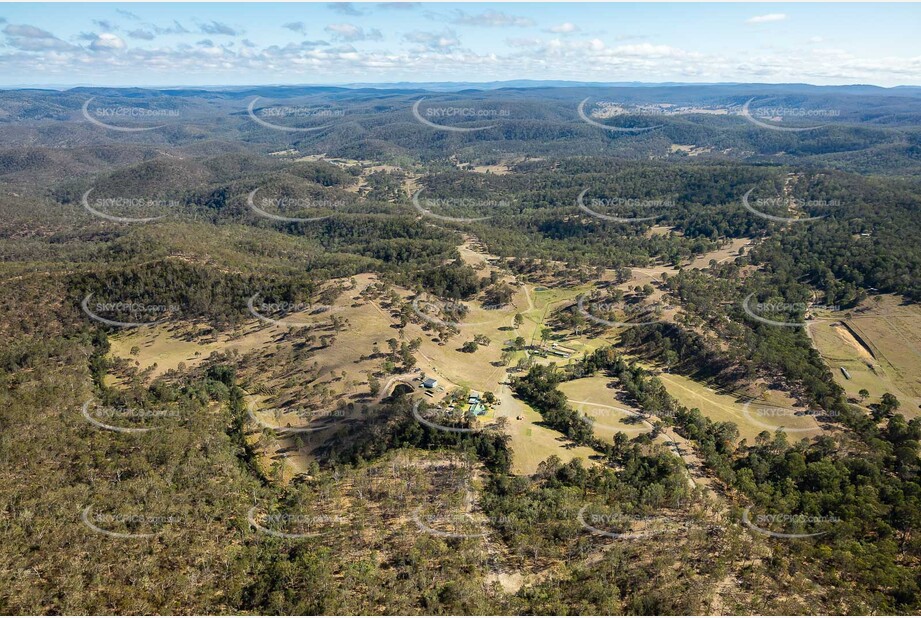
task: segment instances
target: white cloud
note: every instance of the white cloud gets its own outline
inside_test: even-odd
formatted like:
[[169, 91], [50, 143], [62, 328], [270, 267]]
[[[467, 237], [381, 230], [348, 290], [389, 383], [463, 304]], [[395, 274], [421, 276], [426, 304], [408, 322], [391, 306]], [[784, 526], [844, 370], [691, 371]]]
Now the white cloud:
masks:
[[202, 34], [236, 36], [242, 34], [243, 30], [236, 29], [226, 24], [212, 20], [209, 24], [209, 22], [199, 24], [199, 28]]
[[24, 24], [9, 24], [2, 30], [7, 37], [7, 41], [10, 46], [23, 51], [36, 52], [42, 52], [65, 51], [76, 47], [60, 39], [49, 32], [33, 26]]
[[382, 40], [383, 36], [378, 29], [371, 29], [367, 32], [361, 27], [347, 23], [342, 23], [338, 24], [330, 24], [324, 30], [328, 32], [336, 39], [342, 41], [353, 42], [369, 40]]
[[153, 40], [155, 37], [154, 33], [147, 30], [141, 29], [135, 29], [127, 33], [129, 37], [144, 40]]
[[416, 31], [405, 34], [404, 39], [410, 42], [418, 44], [423, 49], [440, 52], [451, 51], [460, 46], [460, 41], [452, 30], [448, 29], [440, 33], [424, 32]]
[[[275, 40], [255, 38], [232, 45], [220, 43], [227, 37], [193, 34], [177, 23], [165, 28], [138, 21], [138, 30], [117, 34], [132, 42], [130, 46], [113, 33], [76, 35], [64, 41], [51, 32], [26, 24], [0, 24], [0, 66], [5, 77], [15, 75], [19, 83], [34, 79], [117, 83], [192, 83], [206, 78], [210, 83], [283, 80], [316, 82], [420, 80], [482, 80], [519, 78], [664, 81], [751, 81], [833, 83], [921, 83], [921, 56], [888, 57], [884, 51], [869, 55], [831, 48], [829, 42], [785, 48], [743, 47], [722, 52], [703, 53], [687, 44], [678, 46], [674, 40], [622, 41], [620, 36], [589, 36], [575, 32], [502, 31], [502, 35], [520, 34], [520, 38], [490, 37], [472, 49], [464, 46], [454, 29], [440, 27], [430, 32], [399, 30], [387, 39], [395, 44], [393, 48], [380, 44], [372, 50], [357, 49], [358, 41], [383, 39], [379, 31], [349, 23], [329, 25], [327, 40], [305, 41], [295, 34]], [[308, 20], [304, 30], [319, 27]]]
[[37, 39], [46, 38], [56, 38], [51, 33], [36, 27], [29, 25], [18, 25], [10, 24], [4, 28], [4, 33], [10, 36], [25, 38], [33, 38]]
[[356, 9], [351, 2], [335, 2], [327, 4], [327, 8], [342, 15], [355, 16], [360, 16], [364, 14], [363, 10]]
[[521, 48], [540, 47], [545, 45], [546, 41], [538, 37], [531, 37], [527, 38], [523, 37], [506, 39], [506, 43], [511, 47]]
[[123, 50], [127, 47], [125, 43], [121, 38], [114, 34], [108, 33], [101, 33], [95, 40], [90, 43], [90, 48], [94, 51], [119, 51]]
[[680, 49], [665, 45], [655, 45], [647, 43], [619, 46], [614, 49], [615, 53], [625, 56], [648, 58], [685, 58], [692, 54]]
[[477, 14], [469, 14], [461, 10], [456, 10], [450, 22], [457, 25], [494, 27], [526, 27], [533, 26], [534, 22], [528, 18], [508, 14], [498, 11], [490, 10]]
[[283, 28], [287, 29], [300, 34], [305, 34], [306, 30], [305, 24], [301, 20], [296, 22], [289, 22], [282, 25]]
[[387, 2], [375, 4], [375, 7], [382, 10], [413, 10], [421, 6], [421, 2]]
[[568, 34], [578, 32], [580, 31], [580, 28], [574, 24], [570, 22], [567, 22], [550, 27], [547, 30], [547, 32], [560, 34]]
[[787, 15], [782, 13], [771, 13], [773, 14], [768, 14], [756, 16], [750, 18], [745, 22], [751, 24], [755, 24], [775, 22], [784, 21], [787, 19]]
[[135, 21], [139, 21], [141, 19], [137, 15], [129, 11], [122, 9], [116, 9], [115, 12], [131, 20]]
[[150, 26], [150, 28], [155, 34], [162, 35], [183, 34], [187, 34], [191, 31], [188, 30], [177, 21], [174, 21], [172, 26], [166, 27]]

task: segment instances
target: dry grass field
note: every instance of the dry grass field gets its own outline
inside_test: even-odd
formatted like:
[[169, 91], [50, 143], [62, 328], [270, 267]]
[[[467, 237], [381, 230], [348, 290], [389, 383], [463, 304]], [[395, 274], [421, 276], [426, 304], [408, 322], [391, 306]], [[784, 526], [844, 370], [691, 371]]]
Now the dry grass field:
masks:
[[719, 263], [730, 261], [736, 258], [740, 249], [748, 249], [753, 243], [752, 239], [742, 238], [734, 238], [726, 246], [721, 249], [699, 256], [692, 261], [687, 267], [693, 269], [704, 269], [710, 267], [710, 261], [714, 260]]
[[782, 393], [775, 391], [766, 392], [755, 402], [747, 406], [736, 396], [719, 393], [696, 381], [681, 375], [661, 373], [658, 377], [663, 383], [671, 396], [688, 408], [697, 408], [706, 416], [714, 421], [730, 421], [735, 423], [739, 429], [739, 438], [752, 442], [757, 435], [763, 431], [772, 432], [782, 427], [788, 430], [788, 437], [794, 440], [823, 434], [823, 429], [812, 415], [797, 416], [792, 410], [805, 411], [802, 407], [797, 408], [794, 401]]
[[[155, 378], [171, 370], [175, 370], [182, 362], [189, 368], [197, 366], [214, 352], [231, 352], [236, 349], [241, 355], [268, 346], [282, 329], [266, 328], [264, 324], [254, 319], [236, 333], [219, 333], [203, 340], [195, 335], [200, 326], [185, 323], [144, 327], [110, 336], [111, 356], [127, 359], [141, 370], [150, 369], [150, 378]], [[134, 346], [141, 350], [136, 354], [130, 354]]]
[[[828, 312], [808, 324], [808, 333], [814, 345], [832, 370], [835, 380], [846, 392], [849, 398], [860, 399], [859, 390], [866, 389], [871, 395], [864, 403], [875, 403], [886, 391], [894, 395], [902, 402], [899, 412], [910, 418], [921, 416], [921, 316], [921, 310], [917, 306], [903, 305], [897, 297], [889, 295], [865, 301], [856, 309], [848, 311]], [[847, 370], [850, 380], [842, 373], [841, 367]]]
[[593, 419], [593, 428], [595, 436], [612, 444], [614, 434], [621, 431], [631, 438], [651, 430], [650, 425], [638, 418], [638, 411], [618, 399], [619, 391], [609, 386], [613, 379], [603, 376], [593, 376], [562, 383], [559, 388], [567, 397], [571, 406], [576, 410]]
[[598, 455], [592, 449], [574, 444], [558, 432], [544, 426], [540, 414], [528, 405], [512, 396], [511, 390], [504, 384], [498, 393], [501, 402], [496, 411], [496, 416], [507, 418], [507, 429], [513, 454], [513, 462], [512, 473], [522, 475], [529, 475], [536, 472], [539, 464], [552, 455], [556, 455], [565, 463], [577, 457], [581, 458], [585, 464], [591, 463], [592, 457]]
[[[502, 351], [515, 337], [522, 336], [528, 344], [538, 344], [554, 312], [594, 286], [523, 283], [504, 268], [500, 259], [486, 253], [473, 237], [458, 248], [462, 260], [486, 276], [494, 273], [515, 289], [511, 303], [500, 308], [485, 308], [479, 300], [465, 302], [469, 312], [457, 326], [458, 334], [444, 341], [431, 322], [421, 318], [399, 327], [400, 305], [413, 303], [411, 291], [391, 286], [399, 301], [392, 305], [386, 295], [363, 293], [380, 285], [379, 278], [368, 273], [334, 283], [344, 290], [333, 303], [333, 313], [347, 325], [335, 330], [330, 325], [330, 313], [293, 313], [284, 317], [284, 324], [272, 324], [253, 318], [235, 331], [198, 336], [199, 325], [179, 323], [133, 330], [112, 336], [112, 357], [122, 358], [154, 378], [181, 366], [194, 367], [214, 352], [231, 352], [248, 359], [241, 377], [270, 394], [251, 398], [254, 412], [249, 435], [260, 454], [262, 468], [285, 481], [307, 470], [317, 448], [334, 437], [344, 424], [361, 422], [362, 406], [378, 402], [399, 382], [415, 385], [421, 375], [436, 377], [440, 386], [429, 400], [438, 401], [455, 388], [494, 392], [502, 402], [481, 421], [488, 424], [504, 416], [514, 455], [513, 472], [532, 475], [541, 461], [554, 454], [566, 462], [577, 456], [589, 462], [594, 454], [590, 448], [577, 446], [542, 424], [540, 414], [514, 397], [506, 384], [508, 367], [501, 362]], [[732, 396], [718, 394], [686, 377], [665, 374], [661, 376], [671, 394], [686, 406], [698, 408], [713, 420], [731, 420], [740, 427], [740, 437], [751, 439], [764, 430], [786, 425], [796, 437], [815, 435], [822, 431], [811, 417], [773, 417], [759, 413], [761, 406], [792, 404], [777, 392], [747, 408]], [[574, 408], [593, 418], [596, 436], [610, 443], [618, 430], [632, 437], [651, 430], [649, 424], [633, 418], [634, 409], [620, 401], [608, 378], [598, 376], [567, 382], [561, 386]], [[376, 398], [370, 396], [369, 376], [381, 371], [381, 359], [371, 357], [373, 349], [386, 350], [388, 339], [408, 341], [420, 339], [415, 373], [381, 377], [382, 391]], [[570, 360], [553, 356], [533, 358], [535, 362], [564, 365], [583, 354], [610, 343], [618, 329], [611, 329], [599, 337], [575, 336], [561, 343], [576, 352]], [[297, 361], [292, 333], [303, 325], [318, 337], [329, 337], [326, 344], [313, 347], [306, 361]], [[633, 278], [620, 287], [649, 284], [678, 271], [665, 265], [632, 269]], [[748, 241], [737, 241], [694, 262], [695, 267], [706, 267], [711, 259], [729, 259]], [[462, 344], [482, 335], [490, 340], [473, 353], [461, 352]], [[514, 314], [519, 313], [525, 318], [520, 328], [514, 328]], [[514, 365], [526, 352], [514, 353], [508, 365]]]
[[[384, 298], [362, 299], [361, 292], [379, 280], [371, 274], [354, 276], [355, 284], [338, 281], [349, 288], [333, 303], [336, 317], [347, 321], [347, 327], [334, 332], [326, 328], [327, 314], [292, 313], [284, 318], [284, 325], [268, 324], [254, 318], [235, 333], [220, 333], [203, 341], [193, 336], [194, 325], [182, 324], [143, 328], [112, 336], [111, 357], [127, 359], [140, 370], [149, 369], [151, 380], [184, 363], [191, 368], [204, 361], [212, 352], [233, 352], [254, 357], [253, 364], [263, 369], [243, 373], [259, 386], [274, 390], [278, 395], [252, 400], [256, 403], [251, 442], [258, 445], [263, 469], [269, 472], [277, 462], [277, 476], [285, 481], [306, 470], [312, 460], [311, 453], [333, 436], [341, 423], [331, 422], [319, 428], [303, 414], [277, 412], [294, 386], [322, 393], [322, 401], [305, 401], [296, 408], [328, 411], [351, 401], [368, 403], [368, 375], [380, 370], [380, 360], [367, 358], [375, 347], [385, 351], [387, 339], [400, 338], [398, 307], [384, 306]], [[503, 405], [482, 421], [489, 423], [497, 416], [506, 416], [515, 458], [514, 472], [532, 475], [539, 463], [554, 454], [566, 462], [577, 456], [587, 460], [594, 451], [573, 445], [558, 432], [542, 426], [540, 414], [514, 398], [506, 385], [506, 367], [499, 363], [503, 347], [518, 335], [538, 341], [546, 318], [556, 306], [573, 300], [584, 288], [544, 289], [536, 292], [508, 277], [509, 283], [518, 286], [511, 304], [499, 309], [484, 309], [478, 301], [466, 303], [470, 312], [458, 326], [459, 334], [443, 343], [425, 319], [408, 323], [402, 330], [402, 340], [422, 339], [416, 354], [418, 373], [434, 377], [440, 381], [436, 401], [458, 386], [481, 392], [491, 391], [500, 396]], [[272, 361], [291, 358], [292, 342], [288, 340], [289, 324], [311, 326], [319, 333], [335, 334], [332, 344], [312, 351], [307, 367]], [[465, 261], [480, 265], [483, 277], [492, 270], [487, 256], [468, 243], [460, 248]], [[461, 352], [460, 347], [476, 335], [485, 335], [491, 342], [474, 353]], [[412, 292], [394, 287], [403, 302], [410, 302]], [[516, 333], [513, 318], [520, 311], [526, 320]], [[341, 422], [360, 422], [361, 412], [352, 412]], [[399, 377], [380, 380], [388, 393]], [[308, 431], [284, 432], [286, 426], [298, 430], [312, 428]]]

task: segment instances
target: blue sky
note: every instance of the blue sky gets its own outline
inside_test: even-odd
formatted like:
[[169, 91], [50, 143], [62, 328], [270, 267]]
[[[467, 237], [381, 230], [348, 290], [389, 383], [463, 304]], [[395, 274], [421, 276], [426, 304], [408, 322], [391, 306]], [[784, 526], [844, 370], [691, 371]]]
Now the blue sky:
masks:
[[335, 4], [167, 3], [45, 4], [0, 4], [0, 86], [85, 84], [123, 86], [284, 84], [415, 81], [486, 81], [512, 79], [548, 79], [663, 82], [803, 82], [821, 84], [921, 85], [921, 4], [719, 4], [433, 3]]

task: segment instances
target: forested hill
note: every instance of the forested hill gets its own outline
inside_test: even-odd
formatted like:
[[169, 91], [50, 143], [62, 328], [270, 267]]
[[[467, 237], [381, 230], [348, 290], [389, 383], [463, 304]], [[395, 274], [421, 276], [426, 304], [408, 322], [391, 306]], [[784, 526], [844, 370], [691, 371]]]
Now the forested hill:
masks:
[[[449, 159], [484, 162], [510, 156], [609, 156], [669, 160], [688, 158], [800, 164], [876, 174], [917, 176], [921, 155], [921, 88], [833, 87], [752, 84], [718, 85], [569, 86], [552, 88], [537, 83], [531, 87], [468, 88], [458, 92], [399, 85], [395, 88], [286, 86], [207, 90], [186, 88], [157, 90], [101, 88], [75, 88], [67, 91], [11, 90], [0, 92], [0, 175], [16, 171], [29, 162], [61, 155], [60, 148], [106, 149], [105, 157], [139, 157], [165, 145], [191, 155], [256, 149], [265, 153], [290, 147], [357, 159]], [[94, 121], [143, 131], [101, 130]], [[475, 131], [439, 131], [418, 119], [446, 126]], [[81, 163], [92, 167], [93, 161], [84, 153]], [[119, 115], [118, 109], [136, 110], [129, 115]]]

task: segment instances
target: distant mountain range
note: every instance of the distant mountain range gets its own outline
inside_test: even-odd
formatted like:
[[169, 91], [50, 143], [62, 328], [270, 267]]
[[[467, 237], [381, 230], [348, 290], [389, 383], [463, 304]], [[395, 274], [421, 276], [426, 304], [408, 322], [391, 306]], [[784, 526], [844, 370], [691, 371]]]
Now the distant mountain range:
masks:
[[276, 84], [225, 86], [123, 87], [91, 86], [87, 85], [57, 86], [25, 85], [20, 86], [0, 87], [0, 90], [103, 91], [118, 91], [122, 92], [137, 91], [223, 92], [276, 91], [293, 92], [305, 90], [311, 91], [341, 89], [365, 89], [450, 92], [468, 90], [533, 89], [560, 88], [694, 88], [698, 87], [713, 88], [740, 89], [762, 92], [801, 92], [826, 93], [877, 94], [896, 91], [900, 94], [907, 92], [921, 92], [921, 86], [905, 85], [887, 88], [879, 86], [862, 84], [821, 86], [803, 83], [687, 82], [598, 82], [555, 80], [535, 80], [523, 79], [485, 82], [357, 82], [342, 84], [296, 84], [292, 85]]

